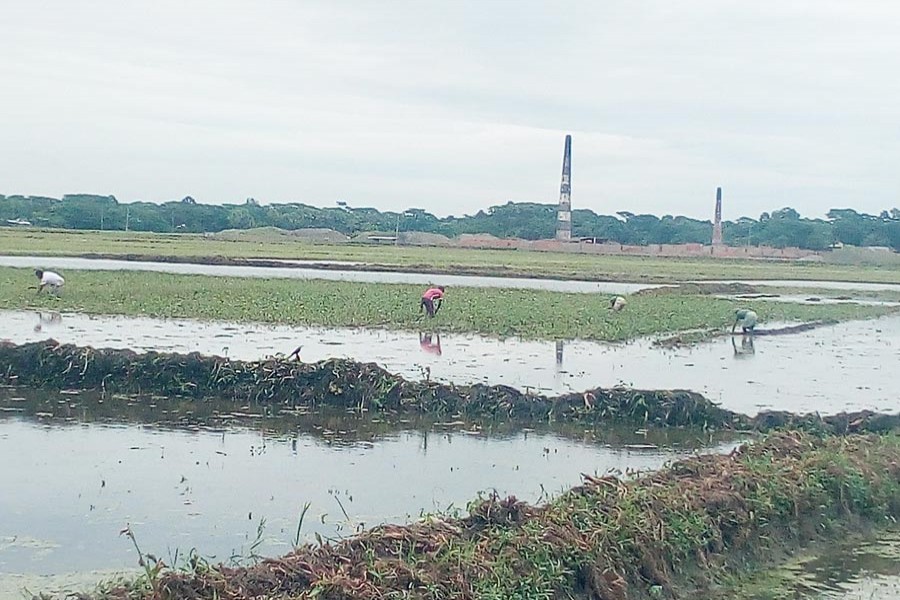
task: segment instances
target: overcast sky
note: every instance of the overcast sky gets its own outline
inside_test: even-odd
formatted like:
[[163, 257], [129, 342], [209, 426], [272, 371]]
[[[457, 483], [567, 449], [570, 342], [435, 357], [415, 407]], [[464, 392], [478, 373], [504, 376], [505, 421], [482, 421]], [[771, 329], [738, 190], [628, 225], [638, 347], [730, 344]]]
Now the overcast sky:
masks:
[[557, 202], [564, 135], [573, 134], [572, 206], [609, 214], [622, 210], [711, 218], [716, 186], [723, 186], [727, 220], [791, 205], [807, 216], [822, 216], [832, 206], [874, 212], [900, 205], [900, 3], [893, 1], [571, 0], [567, 2], [503, 1], [200, 1], [92, 2], [7, 2], [0, 17], [0, 194], [59, 195], [78, 192], [113, 194], [121, 201], [166, 201], [189, 195], [204, 203], [235, 203], [251, 196], [263, 203], [298, 201], [328, 207], [339, 201], [391, 211], [416, 206], [442, 215], [470, 213], [505, 201]]

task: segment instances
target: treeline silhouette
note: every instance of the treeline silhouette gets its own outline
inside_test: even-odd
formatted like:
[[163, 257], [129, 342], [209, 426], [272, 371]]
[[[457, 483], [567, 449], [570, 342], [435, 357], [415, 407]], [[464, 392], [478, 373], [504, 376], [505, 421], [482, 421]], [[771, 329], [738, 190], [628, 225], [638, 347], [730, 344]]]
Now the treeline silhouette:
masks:
[[[556, 205], [508, 202], [471, 215], [440, 218], [422, 209], [410, 209], [402, 213], [346, 206], [320, 208], [298, 203], [261, 205], [251, 198], [242, 204], [224, 205], [202, 204], [189, 197], [159, 204], [146, 202], [121, 203], [113, 196], [73, 194], [57, 198], [29, 196], [0, 196], [0, 224], [27, 221], [34, 226], [86, 230], [119, 230], [202, 233], [270, 226], [290, 230], [313, 228], [332, 229], [351, 236], [363, 232], [414, 231], [441, 234], [451, 237], [469, 233], [536, 240], [555, 237]], [[732, 246], [762, 245], [823, 250], [837, 243], [858, 246], [885, 246], [900, 251], [900, 211], [896, 207], [873, 216], [849, 209], [832, 209], [825, 219], [802, 218], [793, 208], [782, 208], [755, 218], [743, 217], [723, 224], [724, 242]], [[573, 236], [636, 245], [696, 243], [710, 243], [713, 223], [682, 216], [638, 214], [623, 211], [612, 215], [599, 215], [589, 210], [573, 210]]]

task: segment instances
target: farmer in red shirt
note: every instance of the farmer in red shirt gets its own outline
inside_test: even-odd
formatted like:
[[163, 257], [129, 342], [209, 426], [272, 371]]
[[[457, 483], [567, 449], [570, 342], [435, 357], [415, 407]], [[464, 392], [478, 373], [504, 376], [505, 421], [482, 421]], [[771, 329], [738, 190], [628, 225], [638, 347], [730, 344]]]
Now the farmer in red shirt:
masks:
[[423, 294], [420, 305], [420, 314], [423, 308], [424, 308], [429, 317], [434, 317], [442, 301], [444, 293], [444, 286], [438, 286], [436, 287], [431, 287]]

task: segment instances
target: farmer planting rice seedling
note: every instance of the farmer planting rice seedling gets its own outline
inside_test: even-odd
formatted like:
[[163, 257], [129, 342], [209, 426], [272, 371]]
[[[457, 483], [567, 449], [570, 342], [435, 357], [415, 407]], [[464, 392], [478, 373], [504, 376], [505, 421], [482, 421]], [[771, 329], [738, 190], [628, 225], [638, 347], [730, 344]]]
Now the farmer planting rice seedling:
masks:
[[37, 278], [39, 283], [37, 287], [37, 294], [39, 294], [46, 288], [51, 294], [58, 295], [61, 291], [65, 282], [63, 278], [59, 274], [52, 271], [44, 271], [38, 268], [34, 273]]
[[753, 333], [758, 321], [758, 316], [756, 312], [750, 309], [743, 308], [735, 310], [735, 319], [732, 329], [732, 334], [739, 325], [741, 327], [742, 333], [746, 334]]
[[433, 318], [437, 313], [441, 307], [444, 297], [444, 286], [435, 286], [427, 289], [423, 294], [420, 303], [420, 312], [423, 310], [428, 317]]

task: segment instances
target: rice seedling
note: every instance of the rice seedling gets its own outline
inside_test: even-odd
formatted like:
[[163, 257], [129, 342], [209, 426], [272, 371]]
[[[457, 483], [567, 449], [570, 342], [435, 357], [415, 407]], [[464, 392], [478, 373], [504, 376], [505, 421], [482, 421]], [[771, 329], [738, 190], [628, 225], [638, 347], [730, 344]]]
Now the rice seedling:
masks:
[[608, 297], [601, 295], [525, 290], [478, 288], [448, 288], [445, 305], [434, 319], [423, 319], [417, 310], [422, 286], [357, 283], [334, 281], [206, 277], [143, 272], [68, 271], [67, 286], [62, 298], [36, 297], [26, 289], [32, 275], [27, 270], [0, 268], [0, 309], [47, 309], [98, 314], [140, 315], [163, 318], [178, 318], [335, 327], [366, 327], [417, 330], [425, 325], [442, 331], [535, 339], [578, 339], [612, 341], [705, 328], [722, 328], [731, 324], [735, 306], [751, 306], [760, 316], [761, 322], [840, 320], [871, 318], [896, 311], [892, 307], [849, 304], [801, 305], [758, 300], [737, 302], [702, 294], [634, 294], [623, 312], [608, 310]]

